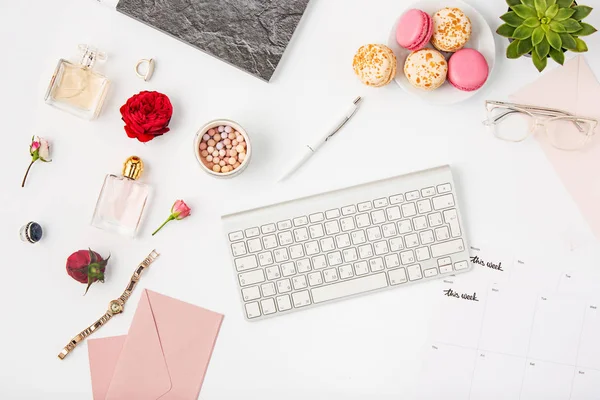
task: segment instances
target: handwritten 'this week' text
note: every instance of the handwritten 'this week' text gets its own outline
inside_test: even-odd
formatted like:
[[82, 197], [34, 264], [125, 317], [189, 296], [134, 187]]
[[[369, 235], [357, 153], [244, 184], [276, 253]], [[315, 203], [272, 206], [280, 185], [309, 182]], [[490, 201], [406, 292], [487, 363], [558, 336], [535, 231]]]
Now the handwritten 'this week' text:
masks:
[[502, 267], [502, 262], [498, 262], [497, 264], [492, 262], [486, 262], [482, 259], [477, 256], [474, 256], [470, 258], [470, 259], [472, 263], [487, 267], [491, 269], [499, 270], [500, 271], [504, 271]]
[[443, 291], [445, 296], [464, 299], [467, 300], [475, 301], [479, 301], [475, 292], [472, 294], [467, 294], [465, 293], [461, 294], [454, 291], [454, 290], [450, 288]]

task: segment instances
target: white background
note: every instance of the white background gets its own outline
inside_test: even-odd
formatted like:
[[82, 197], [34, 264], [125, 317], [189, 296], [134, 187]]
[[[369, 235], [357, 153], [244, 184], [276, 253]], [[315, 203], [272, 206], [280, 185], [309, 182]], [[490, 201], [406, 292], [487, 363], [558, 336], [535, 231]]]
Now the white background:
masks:
[[[109, 300], [119, 296], [137, 263], [155, 247], [162, 255], [145, 275], [124, 311], [93, 336], [99, 337], [126, 333], [144, 287], [226, 314], [200, 399], [405, 399], [418, 370], [420, 346], [425, 340], [432, 301], [431, 286], [421, 285], [364, 297], [257, 323], [247, 323], [243, 318], [220, 224], [220, 214], [448, 163], [452, 164], [469, 235], [475, 240], [497, 240], [513, 248], [576, 249], [588, 263], [599, 262], [597, 242], [534, 140], [515, 145], [496, 140], [482, 125], [485, 99], [503, 100], [539, 75], [529, 59], [505, 60], [506, 41], [496, 36], [497, 58], [489, 86], [466, 103], [450, 107], [432, 107], [404, 93], [395, 83], [378, 89], [363, 87], [351, 69], [352, 56], [359, 45], [387, 41], [390, 27], [410, 2], [399, 0], [312, 0], [274, 77], [268, 84], [91, 0], [0, 0], [0, 108], [2, 139], [0, 178], [0, 297], [0, 397], [14, 399], [91, 399], [91, 387], [86, 343], [81, 345], [63, 362], [56, 356], [69, 339], [105, 312]], [[79, 43], [91, 43], [108, 52], [109, 60], [97, 68], [114, 83], [100, 118], [90, 123], [45, 105], [42, 97], [59, 58], [73, 58]], [[135, 153], [146, 161], [145, 181], [155, 188], [138, 237], [134, 241], [94, 229], [89, 223], [105, 174], [119, 172], [124, 159]], [[230, 118], [240, 123], [250, 133], [255, 153], [248, 169], [234, 180], [216, 180], [201, 171], [193, 155], [192, 144], [196, 129], [214, 118]], [[175, 108], [170, 133], [145, 145], [126, 137], [118, 109], [128, 97], [142, 90], [156, 90], [169, 95]], [[359, 94], [365, 102], [351, 123], [300, 172], [284, 184], [275, 183], [288, 158], [296, 153], [310, 135], [321, 135]], [[65, 260], [73, 251], [89, 248], [111, 257], [105, 284], [96, 283], [83, 298], [84, 287], [66, 275]], [[34, 165], [25, 189], [19, 187], [29, 161], [28, 146], [33, 133], [51, 140], [53, 163]], [[155, 237], [149, 235], [168, 215], [172, 203], [181, 197], [193, 208], [193, 215], [184, 221], [172, 222]], [[502, 0], [470, 0], [495, 30], [506, 7]], [[18, 229], [30, 219], [44, 226], [44, 239], [34, 246], [19, 241]], [[158, 61], [154, 77], [147, 84], [135, 76], [133, 68], [138, 59], [152, 57]], [[587, 60], [594, 71], [600, 75], [600, 33], [589, 38]], [[600, 28], [600, 9], [590, 16], [590, 23]]]

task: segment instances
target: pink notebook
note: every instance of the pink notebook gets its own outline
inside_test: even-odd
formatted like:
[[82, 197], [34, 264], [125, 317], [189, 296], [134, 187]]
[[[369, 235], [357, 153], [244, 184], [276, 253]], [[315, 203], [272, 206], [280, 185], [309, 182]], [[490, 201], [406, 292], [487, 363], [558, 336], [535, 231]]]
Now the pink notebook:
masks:
[[[589, 67], [583, 56], [577, 56], [560, 67], [545, 74], [533, 83], [523, 88], [511, 97], [512, 101], [518, 103], [558, 108], [582, 116], [594, 118], [600, 120], [600, 84]], [[545, 135], [536, 135], [537, 140], [568, 191], [576, 203], [597, 238], [600, 238], [600, 126], [592, 140], [584, 149], [577, 151], [563, 151], [553, 148]]]
[[222, 321], [223, 315], [201, 308], [149, 290], [144, 290], [131, 325], [128, 335], [88, 340], [88, 348], [94, 400], [150, 400], [161, 399], [196, 400], [199, 395]]

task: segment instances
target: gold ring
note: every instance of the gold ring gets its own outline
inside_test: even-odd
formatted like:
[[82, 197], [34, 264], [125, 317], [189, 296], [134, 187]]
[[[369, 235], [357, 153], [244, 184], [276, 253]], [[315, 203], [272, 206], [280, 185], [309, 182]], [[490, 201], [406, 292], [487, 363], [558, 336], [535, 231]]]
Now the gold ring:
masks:
[[[137, 76], [145, 81], [149, 81], [152, 76], [153, 75], [155, 62], [152, 58], [148, 59], [142, 59], [138, 61], [135, 67], [135, 71]], [[148, 65], [145, 74], [142, 74], [139, 70], [140, 66], [144, 64], [147, 63]]]

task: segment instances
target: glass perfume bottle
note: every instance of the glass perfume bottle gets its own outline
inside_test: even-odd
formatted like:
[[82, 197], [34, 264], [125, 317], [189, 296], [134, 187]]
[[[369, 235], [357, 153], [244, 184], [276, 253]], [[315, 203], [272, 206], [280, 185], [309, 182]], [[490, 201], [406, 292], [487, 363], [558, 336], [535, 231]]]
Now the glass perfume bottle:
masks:
[[91, 224], [96, 227], [104, 230], [114, 232], [131, 237], [136, 235], [150, 191], [150, 186], [137, 181], [143, 171], [144, 166], [142, 160], [136, 156], [130, 156], [123, 165], [123, 176], [111, 175], [107, 175], [100, 193], [94, 213]]
[[107, 78], [93, 70], [96, 60], [106, 60], [106, 53], [98, 52], [95, 48], [85, 45], [78, 45], [81, 56], [79, 65], [63, 59], [60, 59], [52, 78], [45, 96], [46, 103], [83, 118], [93, 120], [99, 115], [110, 84]]

